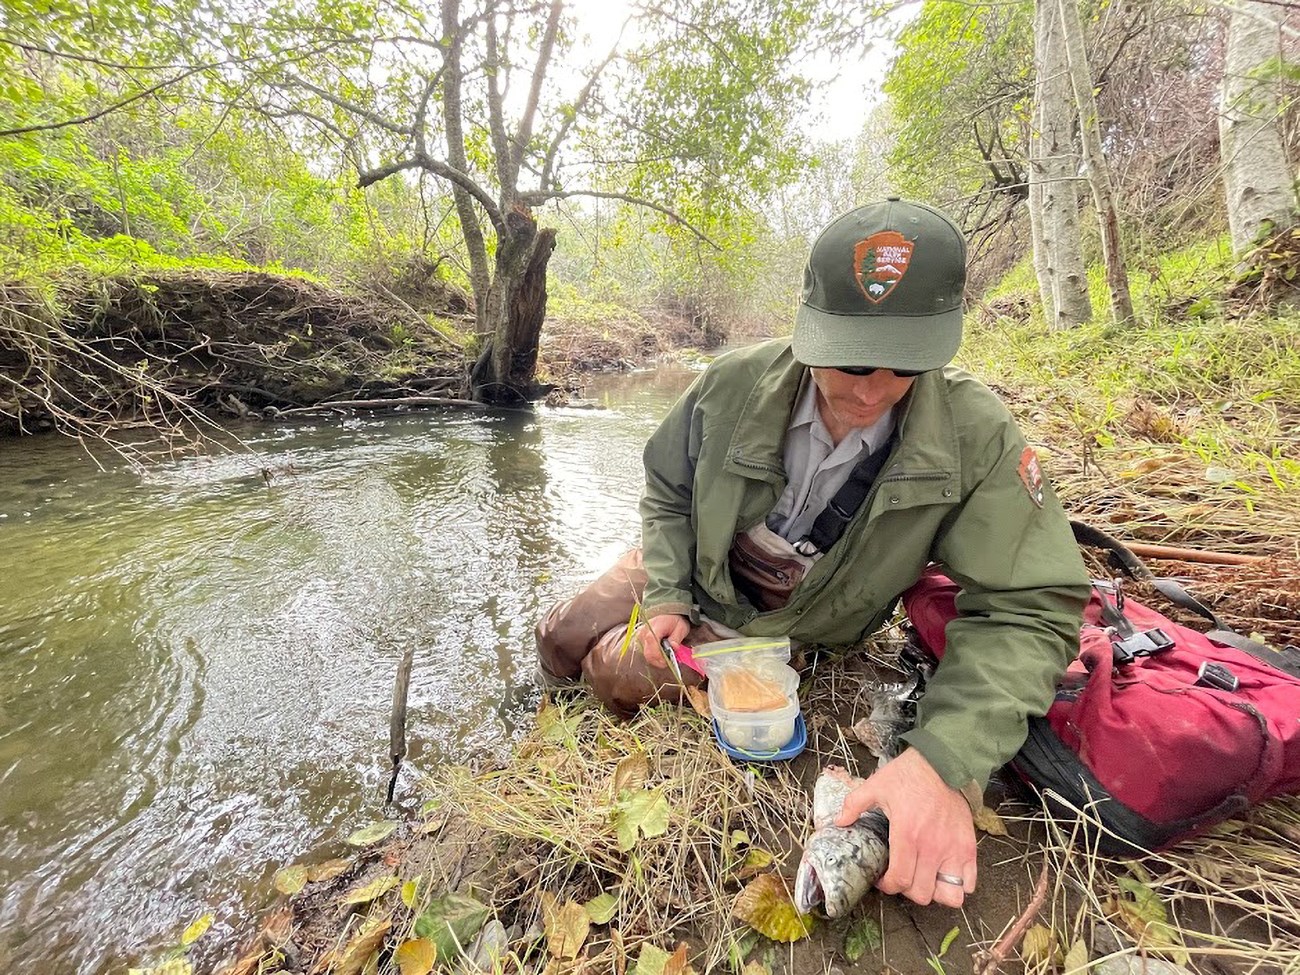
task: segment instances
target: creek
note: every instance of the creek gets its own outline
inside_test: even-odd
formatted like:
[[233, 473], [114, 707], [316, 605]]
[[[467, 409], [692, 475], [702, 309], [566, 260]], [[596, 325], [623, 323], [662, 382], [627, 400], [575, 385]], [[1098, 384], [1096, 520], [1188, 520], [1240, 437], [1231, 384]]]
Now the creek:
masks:
[[209, 912], [217, 921], [202, 941], [205, 954], [231, 948], [274, 897], [270, 878], [279, 866], [341, 855], [341, 837], [383, 816], [393, 674], [405, 648], [415, 646], [407, 733], [411, 750], [397, 792], [413, 797], [421, 768], [498, 757], [526, 727], [537, 702], [532, 627], [538, 615], [637, 541], [641, 448], [648, 434], [695, 373], [682, 366], [595, 379], [586, 392], [607, 409], [538, 408], [535, 412], [426, 412], [242, 427], [235, 431], [251, 449], [161, 462], [140, 470], [101, 455], [102, 471], [75, 442], [51, 436], [0, 445], [0, 972], [117, 973], [177, 943], [186, 924]]

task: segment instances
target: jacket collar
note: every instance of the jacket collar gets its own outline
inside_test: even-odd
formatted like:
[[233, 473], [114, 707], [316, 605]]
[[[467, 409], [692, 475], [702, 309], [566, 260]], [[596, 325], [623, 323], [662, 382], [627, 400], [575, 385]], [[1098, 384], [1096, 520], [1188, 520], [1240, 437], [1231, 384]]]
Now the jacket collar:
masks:
[[[809, 368], [794, 360], [788, 339], [783, 341], [774, 357], [752, 387], [735, 427], [728, 452], [727, 466], [737, 473], [769, 479], [784, 478], [783, 445], [792, 410], [804, 383], [812, 381]], [[899, 448], [881, 477], [900, 477], [945, 475], [960, 484], [960, 450], [948, 388], [950, 367], [919, 376], [898, 411]]]

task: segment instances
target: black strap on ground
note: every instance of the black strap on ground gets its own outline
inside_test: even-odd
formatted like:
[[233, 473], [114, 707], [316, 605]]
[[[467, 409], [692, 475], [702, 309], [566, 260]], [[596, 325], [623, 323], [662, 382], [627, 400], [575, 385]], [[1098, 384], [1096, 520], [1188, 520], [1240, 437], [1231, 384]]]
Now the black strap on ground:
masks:
[[843, 535], [849, 523], [865, 501], [896, 442], [895, 436], [891, 435], [881, 447], [858, 461], [850, 473], [848, 479], [828, 502], [825, 507], [815, 520], [807, 537], [795, 547], [803, 554], [810, 555], [814, 552], [803, 550], [808, 542], [817, 552], [826, 553]]
[[1269, 665], [1300, 679], [1300, 652], [1291, 646], [1278, 651], [1238, 633], [1225, 623], [1213, 610], [1191, 594], [1174, 579], [1156, 577], [1140, 558], [1117, 539], [1086, 523], [1071, 519], [1070, 524], [1077, 543], [1105, 550], [1110, 554], [1112, 564], [1131, 578], [1147, 582], [1173, 603], [1198, 615], [1210, 622], [1213, 628], [1205, 635], [1218, 643], [1236, 648]]

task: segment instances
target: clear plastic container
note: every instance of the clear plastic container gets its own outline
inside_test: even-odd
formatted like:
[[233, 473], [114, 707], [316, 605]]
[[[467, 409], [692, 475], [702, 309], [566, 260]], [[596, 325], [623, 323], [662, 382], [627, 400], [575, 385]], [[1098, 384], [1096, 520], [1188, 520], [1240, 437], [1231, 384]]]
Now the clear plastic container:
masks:
[[788, 744], [794, 736], [796, 719], [801, 711], [798, 696], [799, 674], [787, 665], [769, 660], [746, 668], [765, 678], [776, 681], [785, 693], [787, 704], [781, 708], [764, 711], [732, 711], [723, 706], [718, 689], [721, 681], [710, 679], [708, 690], [710, 707], [722, 737], [735, 749], [760, 757], [776, 752]]

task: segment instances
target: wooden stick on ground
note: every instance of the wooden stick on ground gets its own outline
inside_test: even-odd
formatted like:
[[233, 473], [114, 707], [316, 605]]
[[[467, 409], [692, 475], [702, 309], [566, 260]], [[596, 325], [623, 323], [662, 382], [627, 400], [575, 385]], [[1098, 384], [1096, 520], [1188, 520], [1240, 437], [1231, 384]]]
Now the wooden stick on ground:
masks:
[[1185, 561], [1209, 564], [1232, 565], [1242, 565], [1265, 561], [1265, 557], [1233, 553], [1213, 552], [1146, 543], [1128, 542], [1128, 548], [1140, 557]]
[[1045, 858], [1031, 899], [1024, 911], [1006, 933], [977, 963], [976, 971], [977, 975], [994, 975], [1003, 961], [1018, 945], [1046, 900], [1048, 881], [1048, 862]]

